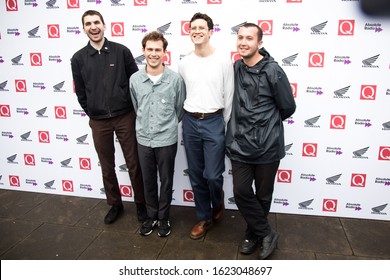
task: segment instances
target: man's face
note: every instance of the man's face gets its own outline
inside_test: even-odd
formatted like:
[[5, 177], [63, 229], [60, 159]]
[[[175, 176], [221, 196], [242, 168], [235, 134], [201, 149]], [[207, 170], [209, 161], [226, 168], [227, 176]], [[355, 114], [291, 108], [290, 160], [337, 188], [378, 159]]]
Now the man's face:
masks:
[[161, 40], [157, 41], [148, 40], [146, 43], [144, 50], [143, 48], [143, 53], [146, 59], [147, 65], [149, 67], [153, 68], [157, 68], [162, 65], [162, 61], [165, 55], [165, 51], [163, 49], [163, 43]]
[[258, 42], [257, 31], [258, 30], [254, 27], [241, 27], [238, 32], [237, 37], [237, 42], [236, 44], [238, 53], [245, 59], [248, 59], [252, 57], [257, 53], [259, 48], [261, 47], [262, 41]]
[[106, 28], [105, 26], [98, 15], [88, 15], [84, 17], [84, 24], [83, 28], [85, 33], [89, 38], [92, 41], [96, 43], [100, 43], [104, 38], [104, 32]]
[[213, 30], [209, 30], [207, 24], [207, 22], [203, 19], [197, 19], [192, 22], [191, 21], [190, 30], [190, 35], [192, 42], [196, 45], [200, 45], [208, 42], [212, 34], [213, 34]]

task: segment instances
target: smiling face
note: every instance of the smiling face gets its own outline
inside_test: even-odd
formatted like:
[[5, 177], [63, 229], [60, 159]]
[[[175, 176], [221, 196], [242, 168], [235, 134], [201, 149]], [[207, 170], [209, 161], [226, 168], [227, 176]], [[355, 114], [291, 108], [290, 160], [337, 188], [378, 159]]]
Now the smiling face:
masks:
[[162, 67], [162, 61], [164, 57], [165, 53], [163, 45], [163, 42], [160, 40], [156, 41], [152, 40], [147, 40], [146, 43], [145, 47], [143, 49], [143, 53], [146, 59], [147, 65], [149, 67], [153, 69], [158, 69], [156, 68]]
[[106, 28], [101, 19], [98, 15], [88, 15], [84, 17], [83, 22], [84, 22], [83, 27], [85, 33], [89, 38], [91, 42], [92, 45], [96, 46], [100, 46], [103, 44], [104, 40], [104, 32]]
[[195, 45], [201, 45], [206, 44], [208, 43], [210, 38], [213, 33], [213, 30], [209, 30], [206, 20], [202, 19], [197, 19], [193, 21], [192, 20], [190, 27], [190, 37], [192, 41]]
[[238, 53], [245, 59], [243, 60], [249, 60], [257, 55], [258, 55], [258, 51], [262, 44], [262, 43], [263, 42], [258, 40], [258, 30], [254, 27], [241, 27], [238, 32], [237, 37], [237, 42], [236, 44]]

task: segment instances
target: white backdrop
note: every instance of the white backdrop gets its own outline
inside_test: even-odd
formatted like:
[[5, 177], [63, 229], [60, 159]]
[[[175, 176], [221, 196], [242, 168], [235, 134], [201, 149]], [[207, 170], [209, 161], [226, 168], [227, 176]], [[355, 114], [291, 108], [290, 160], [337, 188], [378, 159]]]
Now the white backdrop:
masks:
[[[188, 33], [188, 21], [195, 12], [207, 13], [213, 18], [215, 25], [212, 44], [226, 53], [233, 60], [238, 59], [235, 49], [236, 31], [243, 22], [258, 23], [264, 31], [263, 45], [279, 63], [287, 73], [296, 98], [297, 112], [285, 122], [286, 148], [287, 156], [282, 160], [275, 185], [271, 212], [390, 220], [390, 76], [390, 20], [386, 18], [368, 18], [360, 12], [359, 1], [349, 0], [113, 0], [50, 0], [0, 0], [0, 188], [5, 189], [87, 197], [104, 198], [100, 169], [87, 118], [81, 109], [74, 94], [70, 63], [71, 55], [87, 43], [87, 38], [82, 29], [81, 16], [85, 10], [94, 9], [102, 12], [107, 26], [106, 38], [125, 44], [130, 48], [140, 67], [143, 67], [141, 41], [145, 33], [157, 29], [164, 33], [169, 43], [166, 64], [176, 71], [179, 59], [193, 49]], [[193, 206], [193, 196], [186, 171], [187, 167], [183, 145], [179, 146], [176, 164], [173, 205]], [[133, 201], [131, 185], [119, 144], [117, 143], [117, 170], [124, 200]], [[233, 198], [230, 161], [226, 158], [225, 195], [227, 208], [236, 209]]]

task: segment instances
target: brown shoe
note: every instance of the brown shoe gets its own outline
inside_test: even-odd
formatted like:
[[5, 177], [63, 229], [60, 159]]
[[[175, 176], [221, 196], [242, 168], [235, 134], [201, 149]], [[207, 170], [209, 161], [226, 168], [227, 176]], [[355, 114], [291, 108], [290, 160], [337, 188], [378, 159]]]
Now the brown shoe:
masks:
[[211, 227], [212, 223], [210, 220], [208, 221], [201, 221], [194, 225], [190, 234], [190, 238], [195, 240], [198, 239], [202, 238], [206, 234], [208, 229]]
[[213, 217], [212, 217], [214, 222], [218, 222], [222, 217], [225, 209], [224, 198], [224, 191], [222, 191], [221, 202], [220, 208], [215, 212], [213, 212]]

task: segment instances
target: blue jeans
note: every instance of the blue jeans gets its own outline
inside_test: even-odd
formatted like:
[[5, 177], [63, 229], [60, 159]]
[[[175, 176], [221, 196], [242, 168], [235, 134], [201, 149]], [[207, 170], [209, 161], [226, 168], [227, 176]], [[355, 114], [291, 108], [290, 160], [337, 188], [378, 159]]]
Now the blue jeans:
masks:
[[219, 114], [202, 119], [197, 119], [186, 112], [182, 120], [183, 128], [183, 139], [187, 158], [189, 177], [192, 188], [194, 193], [196, 216], [199, 221], [206, 220], [211, 220], [212, 211], [211, 207], [216, 211], [220, 208], [222, 195], [223, 181], [223, 173], [225, 170], [225, 129], [223, 115]]

